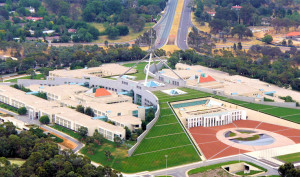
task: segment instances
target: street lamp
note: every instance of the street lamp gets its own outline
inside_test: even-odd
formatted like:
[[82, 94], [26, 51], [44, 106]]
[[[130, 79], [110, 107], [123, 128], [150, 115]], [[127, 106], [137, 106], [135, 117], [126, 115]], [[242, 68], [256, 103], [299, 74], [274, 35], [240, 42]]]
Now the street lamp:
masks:
[[168, 155], [165, 155], [166, 161], [166, 175], [164, 176], [167, 176], [167, 161]]

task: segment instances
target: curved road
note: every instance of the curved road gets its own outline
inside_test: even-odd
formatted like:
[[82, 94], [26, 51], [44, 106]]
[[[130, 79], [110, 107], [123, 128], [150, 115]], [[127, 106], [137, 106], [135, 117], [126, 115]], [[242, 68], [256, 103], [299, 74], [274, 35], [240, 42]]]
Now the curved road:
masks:
[[268, 165], [248, 156], [244, 155], [237, 155], [233, 156], [227, 157], [200, 162], [193, 163], [176, 167], [172, 167], [167, 169], [160, 170], [146, 173], [137, 175], [138, 176], [143, 176], [145, 177], [151, 175], [155, 176], [159, 176], [168, 175], [176, 177], [182, 177], [186, 176], [186, 172], [187, 172], [192, 169], [219, 163], [231, 161], [237, 161], [241, 160], [242, 161], [246, 161], [254, 163], [268, 170], [266, 173], [262, 174], [263, 175], [278, 175], [278, 173], [277, 169], [274, 169]]
[[187, 38], [190, 25], [191, 26], [192, 26], [191, 17], [191, 9], [189, 6], [191, 0], [185, 0], [184, 3], [180, 20], [179, 28], [177, 34], [176, 43], [178, 47], [182, 50], [186, 50], [189, 49], [187, 42]]

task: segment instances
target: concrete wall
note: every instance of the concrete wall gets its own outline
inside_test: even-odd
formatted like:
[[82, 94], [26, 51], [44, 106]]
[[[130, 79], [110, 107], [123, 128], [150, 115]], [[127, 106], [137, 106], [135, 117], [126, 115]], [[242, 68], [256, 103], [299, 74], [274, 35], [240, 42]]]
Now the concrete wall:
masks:
[[145, 137], [156, 122], [158, 120], [160, 113], [160, 108], [158, 104], [157, 106], [157, 110], [155, 114], [155, 118], [149, 123], [147, 124], [146, 129], [137, 139], [137, 141], [135, 145], [131, 147], [128, 151], [128, 155], [131, 156], [134, 152], [141, 142]]

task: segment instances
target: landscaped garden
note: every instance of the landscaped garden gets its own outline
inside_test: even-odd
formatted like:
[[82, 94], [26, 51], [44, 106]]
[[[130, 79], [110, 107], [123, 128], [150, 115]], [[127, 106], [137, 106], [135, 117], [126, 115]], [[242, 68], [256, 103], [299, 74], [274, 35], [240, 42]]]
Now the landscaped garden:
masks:
[[227, 161], [229, 162], [225, 162], [211, 165], [205, 166], [198, 168], [193, 169], [189, 171], [188, 170], [188, 175], [196, 174], [201, 173], [212, 170], [216, 169], [221, 167], [221, 166], [234, 164], [242, 162], [246, 162], [246, 163], [255, 167], [261, 170], [262, 171], [267, 172], [267, 169], [266, 169], [255, 164], [250, 162], [244, 161]]

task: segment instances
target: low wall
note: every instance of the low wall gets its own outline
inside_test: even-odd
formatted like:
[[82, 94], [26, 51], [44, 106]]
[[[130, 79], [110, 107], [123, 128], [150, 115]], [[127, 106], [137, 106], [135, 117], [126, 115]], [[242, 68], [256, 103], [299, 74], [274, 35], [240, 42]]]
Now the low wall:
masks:
[[137, 139], [137, 141], [135, 145], [131, 147], [128, 151], [128, 155], [131, 156], [134, 152], [141, 142], [143, 140], [150, 130], [154, 125], [158, 119], [160, 114], [160, 107], [158, 103], [157, 107], [157, 111], [156, 111], [154, 119], [149, 123], [147, 124], [146, 129]]

